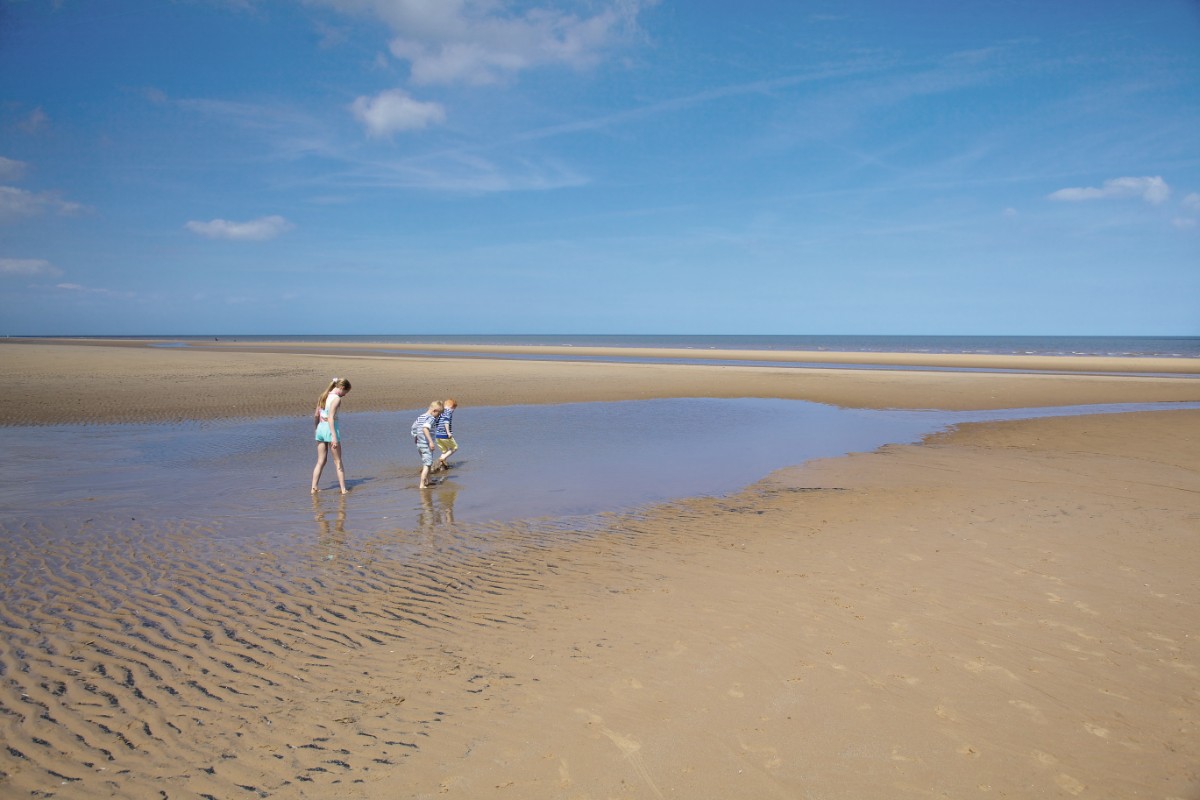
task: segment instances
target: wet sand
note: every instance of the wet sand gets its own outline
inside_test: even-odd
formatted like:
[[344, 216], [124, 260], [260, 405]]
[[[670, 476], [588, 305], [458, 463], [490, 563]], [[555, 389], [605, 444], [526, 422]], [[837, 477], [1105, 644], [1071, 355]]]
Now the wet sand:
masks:
[[[631, 515], [598, 515], [585, 526], [547, 520], [461, 527], [446, 519], [419, 530], [355, 536], [352, 495], [307, 497], [314, 523], [284, 546], [256, 547], [227, 530], [255, 519], [173, 524], [104, 516], [61, 531], [38, 519], [5, 517], [0, 704], [0, 793], [7, 797], [463, 797], [1159, 797], [1200, 797], [1200, 594], [1195, 581], [1200, 510], [1200, 411], [1166, 411], [966, 425], [926, 441], [782, 470], [732, 496], [681, 502]], [[692, 365], [588, 364], [23, 344], [0, 346], [0, 359], [17, 382], [0, 412], [5, 425], [307, 413], [322, 380], [344, 372], [356, 382], [346, 410], [415, 407], [430, 396], [457, 393], [470, 405], [665, 396], [843, 397], [849, 406], [972, 408], [1200, 399], [1196, 379], [696, 367]]]

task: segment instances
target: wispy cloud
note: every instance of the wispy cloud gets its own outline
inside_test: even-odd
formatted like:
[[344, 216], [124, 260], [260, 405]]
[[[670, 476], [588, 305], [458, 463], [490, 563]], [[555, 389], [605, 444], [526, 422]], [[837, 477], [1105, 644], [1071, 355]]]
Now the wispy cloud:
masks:
[[388, 90], [374, 97], [358, 97], [351, 106], [354, 115], [365, 127], [370, 136], [376, 138], [386, 138], [397, 132], [422, 129], [431, 124], [445, 122], [445, 109], [438, 103], [417, 101], [401, 90]]
[[24, 162], [0, 156], [0, 180], [19, 180], [24, 174], [28, 165]]
[[1192, 230], [1200, 228], [1200, 193], [1191, 192], [1180, 201], [1181, 215], [1175, 217], [1172, 221], [1173, 225], [1182, 230]]
[[268, 144], [269, 158], [273, 160], [301, 158], [314, 155], [334, 157], [338, 151], [329, 123], [319, 115], [308, 112], [299, 107], [285, 103], [253, 103], [201, 98], [183, 98], [171, 101], [180, 109], [240, 129], [244, 138], [253, 137]]
[[280, 215], [272, 215], [244, 222], [237, 222], [221, 219], [214, 219], [208, 222], [190, 221], [184, 226], [187, 230], [208, 238], [244, 241], [262, 241], [272, 239], [293, 228], [293, 224]]
[[1169, 199], [1171, 190], [1167, 183], [1159, 176], [1152, 177], [1123, 177], [1105, 181], [1101, 187], [1081, 187], [1060, 189], [1047, 196], [1050, 200], [1072, 202], [1116, 198], [1140, 198], [1153, 205], [1160, 205]]
[[320, 0], [327, 6], [348, 13], [364, 11], [386, 23], [394, 34], [388, 46], [392, 56], [409, 63], [412, 82], [417, 85], [446, 84], [486, 85], [506, 81], [525, 70], [550, 64], [584, 68], [596, 62], [604, 50], [637, 30], [636, 19], [642, 8], [657, 0], [611, 0], [592, 15], [577, 15], [546, 6], [529, 8], [528, 4], [490, 0], [449, 0], [440, 3], [427, 0]]
[[26, 259], [0, 258], [0, 276], [39, 277], [37, 276], [57, 277], [63, 273], [49, 261], [41, 259]]
[[390, 160], [366, 160], [355, 163], [352, 168], [337, 175], [335, 179], [338, 187], [387, 188], [407, 188], [468, 194], [486, 194], [502, 192], [543, 191], [583, 185], [590, 181], [585, 175], [554, 159], [492, 159], [464, 150], [442, 152], [429, 156]]
[[50, 192], [35, 193], [18, 187], [8, 186], [0, 186], [0, 222], [10, 221], [38, 215], [48, 212], [55, 212], [63, 214], [75, 213], [83, 209], [80, 204], [63, 200], [57, 194]]
[[117, 291], [100, 287], [92, 287], [83, 285], [76, 283], [58, 283], [54, 288], [64, 291], [90, 295], [96, 295], [125, 298], [134, 298], [136, 293], [124, 291]]
[[870, 64], [854, 62], [771, 79], [722, 86], [612, 113], [527, 130], [504, 137], [492, 136], [471, 144], [461, 144], [395, 160], [372, 160], [358, 163], [350, 170], [337, 176], [339, 185], [418, 188], [473, 193], [544, 190], [584, 185], [591, 180], [576, 169], [558, 161], [527, 158], [512, 160], [506, 165], [500, 159], [482, 154], [509, 150], [515, 145], [611, 129], [739, 96], [763, 94], [807, 83], [817, 83], [859, 74], [874, 68]]

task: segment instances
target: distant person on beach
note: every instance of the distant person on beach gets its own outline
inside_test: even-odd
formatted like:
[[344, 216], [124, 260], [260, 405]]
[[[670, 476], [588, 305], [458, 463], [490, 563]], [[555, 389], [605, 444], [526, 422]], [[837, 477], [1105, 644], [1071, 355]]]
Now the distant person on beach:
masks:
[[438, 399], [430, 404], [427, 411], [418, 416], [412, 425], [411, 432], [418, 449], [422, 465], [419, 482], [419, 489], [429, 489], [429, 476], [433, 465], [435, 444], [434, 431], [438, 418], [444, 410], [444, 404]]
[[453, 434], [452, 417], [457, 405], [456, 401], [452, 397], [444, 400], [444, 409], [435, 426], [435, 440], [440, 453], [437, 466], [438, 470], [448, 469], [448, 458], [457, 450], [458, 446]]
[[330, 450], [332, 451], [341, 493], [346, 494], [347, 490], [342, 459], [341, 438], [338, 422], [338, 412], [342, 398], [350, 391], [351, 385], [348, 379], [335, 377], [319, 398], [314, 414], [315, 438], [317, 445], [317, 460], [313, 473], [311, 493], [319, 492], [318, 484]]

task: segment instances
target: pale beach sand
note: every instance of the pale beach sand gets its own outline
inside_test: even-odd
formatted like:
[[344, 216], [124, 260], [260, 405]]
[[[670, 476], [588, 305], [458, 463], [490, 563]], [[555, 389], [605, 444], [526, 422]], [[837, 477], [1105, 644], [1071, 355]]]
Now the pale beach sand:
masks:
[[[387, 346], [290, 343], [286, 345], [218, 343], [182, 348], [150, 348], [143, 343], [70, 340], [52, 343], [0, 341], [0, 361], [9, 377], [9, 390], [0, 396], [0, 424], [43, 424], [61, 422], [163, 421], [230, 416], [309, 415], [315, 397], [333, 376], [349, 376], [354, 384], [355, 410], [415, 409], [445, 395], [471, 396], [473, 406], [682, 397], [772, 397], [807, 400], [854, 408], [991, 409], [1084, 404], [1200, 400], [1200, 359], [1055, 357], [1056, 368], [1076, 374], [815, 368], [764, 366], [721, 366], [680, 363], [614, 363], [578, 361], [541, 361], [394, 355]], [[1043, 369], [1045, 357], [860, 354], [831, 355], [895, 366], [944, 366], [947, 358], [958, 368]], [[695, 351], [592, 349], [591, 355], [619, 353], [695, 359]], [[556, 348], [474, 347], [475, 353], [543, 352]], [[1123, 375], [1143, 372], [1174, 373], [1169, 378]], [[804, 361], [830, 353], [789, 354]], [[789, 355], [772, 352], [757, 355], [777, 361]]]
[[[222, 536], [232, 520], [176, 524], [95, 517], [66, 532], [37, 519], [5, 517], [0, 667], [0, 797], [621, 798], [1200, 797], [1200, 410], [1176, 410], [967, 425], [925, 441], [781, 470], [736, 494], [596, 517], [589, 528], [556, 527], [553, 520], [402, 531], [364, 541], [353, 536], [355, 497], [297, 495], [319, 525], [276, 551]], [[979, 408], [1200, 400], [1198, 378], [518, 361], [338, 353], [317, 346], [292, 352], [4, 342], [0, 354], [11, 384], [0, 402], [0, 424], [21, 425], [309, 414], [324, 381], [345, 373], [355, 384], [346, 412], [417, 407], [432, 397], [456, 394], [473, 406], [662, 397], [783, 397], [868, 408]]]

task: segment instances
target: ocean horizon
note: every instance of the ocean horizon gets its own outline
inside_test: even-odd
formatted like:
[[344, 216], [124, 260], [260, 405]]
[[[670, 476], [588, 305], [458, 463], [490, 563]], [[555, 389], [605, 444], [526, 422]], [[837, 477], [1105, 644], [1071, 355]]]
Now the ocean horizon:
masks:
[[483, 345], [687, 349], [840, 352], [881, 352], [1012, 355], [1200, 358], [1200, 336], [1045, 336], [1015, 335], [988, 336], [912, 335], [681, 335], [639, 334], [242, 334], [213, 333], [209, 334], [75, 335], [32, 337], [72, 339], [167, 340], [185, 343], [209, 341], [272, 342], [302, 342], [409, 345]]

